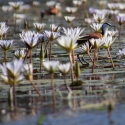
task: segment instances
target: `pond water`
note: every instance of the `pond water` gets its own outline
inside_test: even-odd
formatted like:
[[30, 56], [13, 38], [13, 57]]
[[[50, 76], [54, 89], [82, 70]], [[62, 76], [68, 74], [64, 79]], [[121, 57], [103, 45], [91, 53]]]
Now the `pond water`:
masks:
[[[82, 84], [80, 86], [72, 87], [73, 94], [69, 93], [64, 85], [64, 77], [57, 71], [54, 76], [54, 82], [56, 90], [56, 102], [52, 102], [52, 94], [50, 80], [50, 76], [42, 66], [43, 71], [40, 73], [40, 61], [39, 56], [40, 50], [40, 46], [36, 47], [33, 51], [32, 56], [33, 54], [34, 77], [33, 81], [38, 88], [42, 94], [42, 98], [39, 98], [37, 93], [36, 93], [28, 80], [23, 80], [20, 84], [16, 86], [17, 107], [17, 111], [13, 112], [10, 109], [8, 98], [8, 94], [10, 86], [4, 83], [0, 77], [0, 125], [39, 125], [103, 125], [124, 125], [125, 121], [125, 85], [125, 60], [117, 58], [116, 54], [120, 48], [124, 48], [125, 44], [124, 27], [122, 27], [121, 38], [120, 40], [116, 39], [112, 46], [111, 53], [113, 60], [115, 64], [115, 69], [112, 68], [109, 57], [107, 59], [107, 51], [101, 49], [98, 55], [98, 61], [96, 62], [97, 66], [95, 68], [94, 73], [92, 73], [92, 63], [81, 65], [83, 64], [79, 63], [81, 68], [81, 74], [79, 79], [82, 80]], [[68, 15], [64, 8], [67, 6], [74, 6], [71, 4], [72, 0], [57, 0], [57, 2], [61, 2], [62, 6], [62, 13], [56, 16], [45, 15], [43, 19], [40, 16], [41, 10], [48, 8], [45, 4], [45, 0], [41, 0], [42, 4], [35, 6], [31, 5], [31, 9], [23, 11], [18, 12], [24, 14], [24, 18], [20, 19], [17, 19], [17, 30], [18, 31], [14, 32], [13, 15], [13, 11], [9, 13], [1, 11], [1, 17], [0, 22], [8, 20], [7, 24], [9, 25], [10, 30], [7, 35], [7, 39], [14, 39], [14, 45], [12, 49], [8, 51], [7, 56], [8, 61], [14, 60], [14, 50], [19, 49], [26, 48], [20, 39], [19, 35], [24, 29], [24, 20], [28, 21], [30, 30], [35, 30], [32, 23], [37, 22], [46, 23], [45, 30], [49, 30], [50, 23], [55, 23], [55, 24], [63, 27], [67, 27], [68, 25], [64, 19], [64, 15]], [[89, 25], [84, 22], [83, 9], [81, 5], [78, 12], [75, 13], [76, 18], [72, 25], [74, 27], [79, 26], [85, 28], [84, 35], [91, 31]], [[52, 60], [58, 60], [61, 62], [65, 62], [69, 61], [68, 54], [63, 50], [58, 48], [55, 40], [53, 43], [53, 49]], [[94, 1], [88, 1], [87, 2], [86, 11], [88, 11], [89, 7], [102, 8], [107, 8], [107, 5], [100, 5], [98, 0]], [[69, 86], [71, 83], [71, 78], [69, 74], [66, 77], [66, 81]], [[4, 51], [0, 50], [0, 63], [4, 62], [3, 61], [3, 52]], [[0, 0], [1, 5], [7, 4], [7, 0], [4, 1]], [[90, 60], [87, 54], [84, 57], [88, 63]], [[30, 3], [32, 0], [25, 0], [24, 3]], [[113, 17], [111, 18], [110, 23], [114, 23]], [[75, 50], [75, 54], [79, 53], [79, 50]], [[27, 58], [25, 63], [29, 62], [29, 58]], [[120, 25], [116, 24], [117, 28]], [[111, 0], [107, 2], [113, 2]], [[45, 60], [49, 60], [46, 57]], [[76, 61], [79, 61], [77, 57]], [[93, 55], [93, 52], [90, 53]], [[82, 56], [83, 54], [79, 55]]]

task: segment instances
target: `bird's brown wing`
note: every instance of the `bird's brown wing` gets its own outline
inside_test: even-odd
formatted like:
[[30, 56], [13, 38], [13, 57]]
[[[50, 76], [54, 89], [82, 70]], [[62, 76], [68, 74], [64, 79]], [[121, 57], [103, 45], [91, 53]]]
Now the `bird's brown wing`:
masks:
[[93, 39], [98, 39], [103, 37], [101, 33], [97, 32], [96, 32], [89, 34], [89, 39], [95, 38]]
[[96, 39], [102, 38], [102, 34], [97, 32], [93, 32], [95, 33], [91, 33], [85, 36], [84, 36], [81, 38], [77, 40], [78, 45], [84, 44], [86, 42], [93, 38]]

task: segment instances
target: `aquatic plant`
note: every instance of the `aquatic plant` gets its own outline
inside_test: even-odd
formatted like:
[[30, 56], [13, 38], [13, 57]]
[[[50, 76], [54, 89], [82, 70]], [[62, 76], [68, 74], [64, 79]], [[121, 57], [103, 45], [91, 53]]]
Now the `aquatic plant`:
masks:
[[113, 40], [112, 36], [108, 36], [110, 37], [106, 37], [102, 39], [102, 40], [104, 44], [103, 43], [103, 48], [105, 48], [108, 52], [108, 54], [110, 58], [110, 60], [112, 64], [113, 70], [115, 67], [111, 56], [110, 49], [111, 45], [114, 43], [115, 39], [115, 37]]
[[2, 72], [2, 74], [0, 75], [2, 79], [3, 79], [5, 83], [10, 85], [10, 99], [9, 97], [10, 101], [10, 105], [12, 111], [13, 110], [15, 109], [15, 111], [17, 107], [16, 94], [15, 85], [16, 85], [21, 82], [24, 78], [24, 77], [21, 71], [23, 65], [23, 61], [21, 60], [13, 60], [12, 62], [8, 62], [6, 63], [0, 64], [0, 68]]
[[29, 52], [30, 54], [30, 63], [32, 63], [32, 50], [39, 42], [39, 33], [37, 33], [30, 31], [28, 31], [24, 32], [23, 30], [22, 34], [19, 34], [21, 38], [21, 39], [24, 43], [28, 49], [26, 56], [28, 55]]
[[70, 71], [71, 67], [70, 63], [65, 63], [67, 64], [59, 64], [58, 68], [60, 72], [61, 72], [64, 77], [64, 82], [66, 86], [66, 87], [70, 93], [71, 91], [71, 90], [69, 86], [67, 85], [66, 80], [66, 76]]
[[[59, 36], [60, 38], [60, 33], [59, 32], [55, 32], [49, 31], [45, 30], [47, 31], [44, 31], [44, 33], [47, 37], [49, 40], [48, 45], [50, 42], [50, 47], [49, 51], [50, 49], [49, 54], [49, 60], [51, 60], [52, 50], [52, 41], [58, 38]], [[46, 53], [46, 50], [45, 51]]]
[[42, 96], [42, 95], [38, 89], [33, 82], [33, 66], [30, 62], [29, 64], [24, 64], [23, 69], [24, 67], [24, 69], [23, 73], [25, 78], [30, 81], [31, 84], [36, 91], [39, 95], [41, 98]]
[[20, 49], [22, 50], [16, 50], [14, 53], [15, 57], [20, 60], [24, 59], [24, 58], [26, 54], [24, 49]]
[[34, 26], [38, 33], [42, 30], [44, 29], [42, 28], [44, 28], [46, 24], [44, 23], [33, 23]]
[[2, 49], [4, 53], [4, 62], [8, 61], [7, 60], [7, 54], [6, 54], [8, 50], [12, 47], [13, 43], [13, 40], [0, 40], [0, 46]]
[[50, 74], [51, 80], [52, 93], [53, 103], [53, 107], [55, 107], [56, 100], [55, 93], [54, 80], [53, 82], [54, 78], [54, 74], [57, 69], [58, 69], [59, 61], [45, 61], [44, 60], [43, 65], [46, 71]]
[[121, 14], [117, 15], [117, 21], [119, 25], [119, 34], [118, 38], [120, 41], [121, 28], [122, 24], [123, 25], [125, 21], [125, 16], [121, 16], [119, 15]]

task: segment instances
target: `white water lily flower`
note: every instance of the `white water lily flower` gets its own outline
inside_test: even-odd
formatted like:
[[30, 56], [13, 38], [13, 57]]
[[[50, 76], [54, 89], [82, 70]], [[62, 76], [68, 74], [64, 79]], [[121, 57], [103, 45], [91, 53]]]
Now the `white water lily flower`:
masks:
[[117, 18], [117, 20], [119, 24], [120, 25], [124, 24], [125, 20], [125, 16], [122, 16], [118, 15]]
[[89, 24], [91, 24], [95, 21], [93, 19], [89, 18], [85, 18], [85, 22]]
[[23, 66], [24, 70], [24, 75], [27, 80], [32, 80], [33, 78], [33, 66], [30, 62], [29, 64], [26, 64]]
[[58, 45], [69, 53], [71, 52], [79, 46], [76, 45], [79, 45], [75, 42], [77, 42], [77, 38], [73, 37], [75, 38], [73, 38], [69, 36], [61, 36], [61, 37], [57, 39], [58, 43]]
[[73, 0], [73, 4], [76, 6], [80, 6], [82, 3], [82, 1], [77, 0]]
[[50, 30], [53, 32], [59, 32], [61, 28], [62, 27], [57, 26], [54, 24], [50, 24]]
[[10, 49], [13, 43], [13, 40], [0, 40], [0, 45], [3, 50], [5, 50], [5, 51]]
[[13, 8], [12, 6], [6, 6], [8, 5], [4, 6], [6, 5], [2, 6], [2, 11], [6, 12], [10, 12], [14, 9]]
[[67, 64], [60, 64], [58, 67], [59, 71], [64, 75], [66, 75], [68, 72], [69, 74], [69, 72], [71, 68], [71, 67], [70, 63], [65, 63]]
[[44, 33], [48, 38], [49, 39], [52, 41], [58, 38], [59, 36], [60, 38], [60, 33], [58, 32], [46, 31], [44, 31]]
[[118, 30], [114, 31], [107, 31], [107, 36], [109, 36], [116, 37], [116, 36], [118, 32]]
[[47, 61], [43, 62], [43, 65], [46, 71], [47, 71], [51, 74], [52, 74], [57, 70], [59, 63], [59, 61]]
[[16, 10], [18, 10], [19, 9], [22, 4], [23, 6], [23, 2], [21, 1], [17, 1], [19, 2], [9, 2], [10, 7], [11, 6]]
[[31, 6], [28, 4], [24, 4], [26, 5], [20, 6], [19, 12], [23, 12], [24, 11], [30, 10]]
[[84, 30], [85, 29], [78, 28], [80, 27], [74, 28], [67, 28], [67, 29], [63, 27], [63, 33], [68, 36], [72, 38], [73, 40], [74, 38], [78, 40], [80, 38], [84, 36], [81, 35]]
[[39, 40], [42, 42], [48, 41], [49, 40], [47, 36], [44, 34], [39, 34]]
[[37, 33], [30, 31], [24, 32], [23, 30], [22, 34], [19, 34], [23, 42], [24, 42], [28, 49], [31, 49], [35, 47], [39, 42], [39, 33]]
[[101, 47], [104, 43], [105, 42], [101, 39], [96, 39], [92, 38], [91, 40], [90, 38], [90, 42], [92, 46], [96, 49]]
[[125, 56], [125, 48], [124, 48], [120, 50], [116, 53], [116, 55], [124, 58]]
[[65, 20], [69, 23], [70, 23], [76, 18], [73, 16], [64, 16]]
[[94, 14], [93, 17], [94, 20], [99, 23], [104, 23], [105, 19], [106, 21], [106, 17], [105, 13], [102, 13], [98, 14]]
[[7, 27], [5, 22], [1, 22], [0, 25], [0, 37], [2, 37], [2, 36], [7, 34], [9, 27]]
[[101, 32], [102, 24], [94, 23], [93, 23], [90, 25], [92, 29], [96, 32]]
[[81, 48], [84, 52], [88, 53], [89, 52], [91, 48], [90, 47], [89, 42], [86, 42], [85, 44], [80, 47], [80, 50]]
[[113, 43], [114, 43], [115, 39], [115, 37], [113, 40], [112, 36], [109, 36], [102, 39], [102, 40], [104, 44], [103, 43], [103, 48], [107, 49], [110, 48]]
[[108, 3], [107, 5], [109, 9], [113, 10], [114, 11], [119, 8], [119, 5], [116, 3]]
[[23, 65], [23, 62], [20, 60], [14, 60], [14, 61], [6, 63], [7, 64], [3, 63], [5, 64], [0, 64], [0, 68], [2, 72], [2, 75], [1, 76], [5, 83], [10, 84], [11, 85], [16, 84], [22, 81], [24, 78], [21, 72], [21, 69]]
[[34, 26], [39, 33], [43, 28], [44, 28], [46, 24], [44, 23], [33, 23]]
[[24, 58], [26, 54], [24, 49], [20, 50], [16, 50], [14, 54], [17, 59], [23, 59]]
[[77, 8], [75, 7], [66, 7], [66, 11], [71, 14], [75, 13], [77, 10]]

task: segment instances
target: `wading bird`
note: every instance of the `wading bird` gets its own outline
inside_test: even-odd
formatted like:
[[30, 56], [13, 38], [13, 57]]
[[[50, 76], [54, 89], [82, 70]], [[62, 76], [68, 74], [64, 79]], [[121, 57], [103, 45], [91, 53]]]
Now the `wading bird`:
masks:
[[49, 9], [45, 10], [42, 10], [41, 13], [41, 18], [42, 18], [46, 15], [54, 15], [58, 14], [59, 10], [56, 6], [55, 4], [53, 7], [52, 5]]
[[[102, 39], [103, 37], [107, 37], [108, 32], [107, 32], [110, 27], [112, 27], [116, 28], [117, 27], [109, 23], [105, 23], [102, 25], [101, 32], [93, 32], [88, 34], [77, 40], [77, 42], [79, 46], [87, 42], [88, 41], [89, 41], [89, 45], [90, 43], [90, 39], [94, 38], [95, 39], [100, 39], [98, 38]], [[81, 63], [83, 64], [83, 61], [86, 62], [83, 56], [81, 61], [81, 59], [80, 58], [78, 53], [77, 56]], [[90, 46], [91, 46], [92, 45], [90, 45]]]

